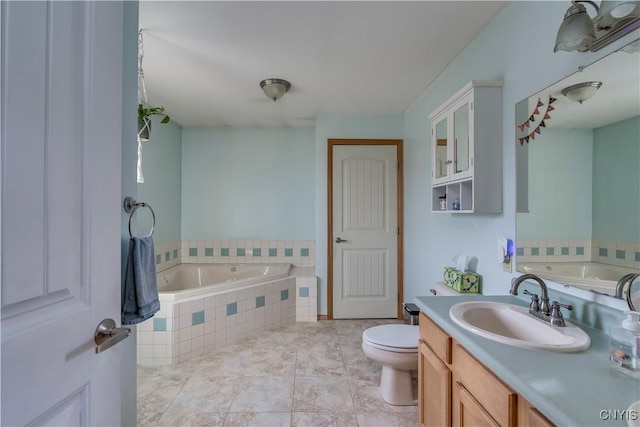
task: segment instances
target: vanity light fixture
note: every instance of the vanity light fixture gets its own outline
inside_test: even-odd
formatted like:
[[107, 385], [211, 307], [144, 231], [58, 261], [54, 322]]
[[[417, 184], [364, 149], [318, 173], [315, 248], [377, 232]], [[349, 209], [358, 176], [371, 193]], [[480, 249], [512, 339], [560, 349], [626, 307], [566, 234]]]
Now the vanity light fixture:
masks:
[[[640, 1], [622, 1], [602, 0], [599, 7], [593, 0], [572, 0], [572, 4], [567, 11], [557, 34], [554, 52], [560, 50], [585, 52], [590, 51], [594, 52], [629, 33], [640, 26]], [[580, 3], [586, 3], [594, 7], [597, 13], [593, 20], [587, 13], [586, 8]]]
[[572, 101], [577, 102], [581, 104], [586, 100], [592, 97], [602, 85], [602, 82], [596, 81], [589, 81], [580, 83], [564, 88], [561, 92], [562, 94]]
[[260, 81], [260, 86], [267, 97], [273, 100], [274, 102], [280, 98], [290, 89], [291, 85], [289, 82], [283, 79], [275, 78], [271, 78]]

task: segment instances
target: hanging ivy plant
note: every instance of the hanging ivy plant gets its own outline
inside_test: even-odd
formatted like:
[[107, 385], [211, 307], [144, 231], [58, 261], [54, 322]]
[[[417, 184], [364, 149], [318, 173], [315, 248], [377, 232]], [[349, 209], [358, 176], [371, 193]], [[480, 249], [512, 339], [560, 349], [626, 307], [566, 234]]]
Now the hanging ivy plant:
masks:
[[153, 115], [157, 115], [164, 116], [161, 121], [164, 125], [170, 121], [170, 117], [166, 114], [163, 106], [159, 107], [152, 107], [139, 103], [138, 106], [138, 136], [141, 141], [148, 141], [150, 137], [151, 125], [151, 121], [150, 117]]

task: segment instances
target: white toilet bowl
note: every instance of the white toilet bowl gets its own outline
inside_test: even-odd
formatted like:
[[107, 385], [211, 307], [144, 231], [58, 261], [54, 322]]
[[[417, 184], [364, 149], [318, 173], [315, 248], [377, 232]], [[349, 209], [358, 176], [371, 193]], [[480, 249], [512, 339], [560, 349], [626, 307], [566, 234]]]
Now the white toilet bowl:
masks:
[[382, 371], [380, 385], [380, 392], [385, 402], [394, 405], [417, 405], [417, 399], [413, 391], [411, 372], [418, 369], [418, 345], [419, 333], [417, 325], [395, 324], [389, 324], [372, 327], [363, 332], [362, 349], [367, 357], [382, 364]]

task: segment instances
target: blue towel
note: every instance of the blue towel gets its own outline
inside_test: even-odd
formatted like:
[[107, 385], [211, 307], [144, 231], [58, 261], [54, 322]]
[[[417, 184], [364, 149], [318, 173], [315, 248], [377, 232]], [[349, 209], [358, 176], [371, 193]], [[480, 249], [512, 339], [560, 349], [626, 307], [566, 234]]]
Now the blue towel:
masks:
[[124, 296], [122, 304], [122, 325], [128, 325], [137, 324], [153, 316], [160, 308], [157, 286], [156, 275], [154, 247], [153, 238], [150, 236], [140, 238], [134, 237], [130, 239], [124, 288]]

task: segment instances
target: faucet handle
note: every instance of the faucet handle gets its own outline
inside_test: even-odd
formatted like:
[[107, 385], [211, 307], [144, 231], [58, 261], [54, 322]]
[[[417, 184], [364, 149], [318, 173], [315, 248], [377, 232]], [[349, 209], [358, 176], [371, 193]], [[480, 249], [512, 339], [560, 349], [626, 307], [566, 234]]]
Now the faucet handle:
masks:
[[564, 318], [560, 309], [562, 307], [568, 310], [572, 310], [574, 306], [570, 305], [562, 304], [557, 301], [552, 301], [552, 307], [550, 317], [550, 323], [557, 326], [565, 326]]
[[530, 309], [537, 312], [540, 310], [539, 301], [539, 296], [536, 294], [532, 293], [527, 290], [524, 290], [523, 293], [527, 295], [529, 295], [533, 298], [531, 298]]

